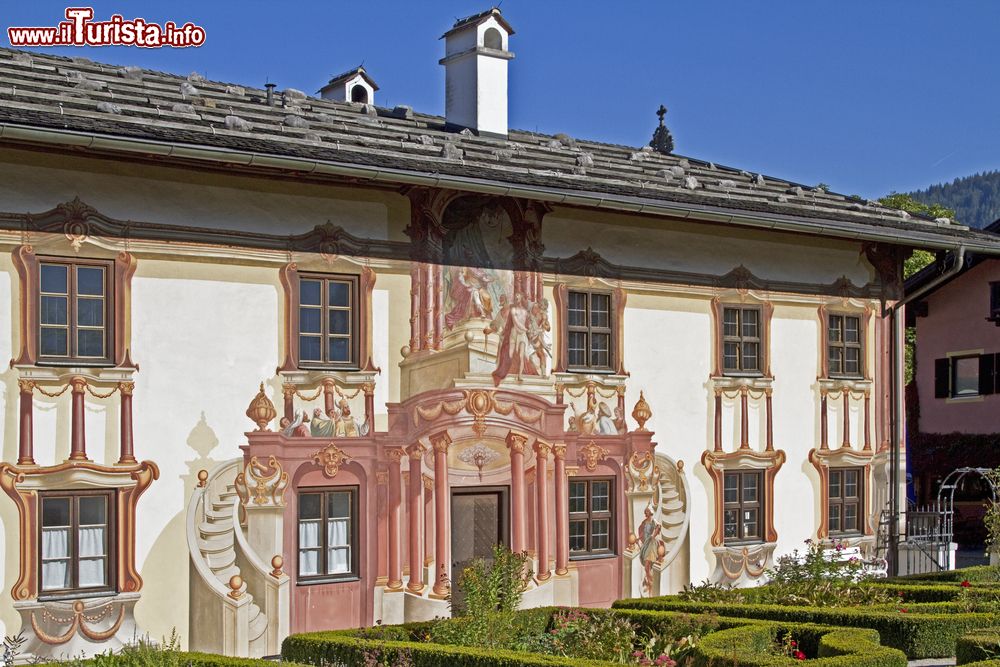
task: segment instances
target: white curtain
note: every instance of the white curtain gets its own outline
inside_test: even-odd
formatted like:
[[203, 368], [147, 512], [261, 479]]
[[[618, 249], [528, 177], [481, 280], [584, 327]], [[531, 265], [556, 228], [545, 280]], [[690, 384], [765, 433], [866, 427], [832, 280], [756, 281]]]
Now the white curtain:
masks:
[[349, 526], [349, 519], [328, 519], [328, 574], [346, 573], [350, 571]]
[[305, 549], [320, 547], [320, 521], [299, 521], [299, 543], [300, 547], [299, 558], [299, 575], [314, 575], [319, 574], [319, 557], [321, 552], [317, 550], [307, 550]]
[[105, 585], [105, 573], [104, 558], [80, 559], [79, 563], [79, 587], [92, 587]]
[[80, 527], [79, 534], [79, 555], [81, 558], [106, 555], [104, 546], [105, 526]]
[[47, 528], [42, 530], [42, 589], [47, 590], [66, 588], [70, 586], [69, 560], [48, 560], [50, 559], [69, 558], [69, 528]]
[[337, 574], [350, 572], [350, 551], [349, 547], [332, 548], [328, 552], [328, 574]]
[[332, 519], [328, 521], [328, 544], [330, 547], [345, 546], [349, 545], [348, 538], [349, 519]]

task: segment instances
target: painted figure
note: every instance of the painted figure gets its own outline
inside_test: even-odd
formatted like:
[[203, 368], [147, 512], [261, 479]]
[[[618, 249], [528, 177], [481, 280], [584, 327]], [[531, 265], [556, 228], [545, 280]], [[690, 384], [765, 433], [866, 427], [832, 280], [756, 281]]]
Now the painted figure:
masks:
[[310, 420], [307, 412], [303, 410], [301, 413], [297, 414], [295, 421], [289, 424], [282, 432], [286, 437], [311, 437], [311, 433], [309, 424]]
[[487, 270], [471, 267], [454, 267], [450, 269], [451, 283], [449, 294], [452, 305], [451, 310], [445, 314], [445, 324], [448, 329], [452, 329], [456, 325], [470, 318], [491, 318], [493, 314], [493, 300], [490, 290], [490, 284], [495, 280]]
[[335, 415], [326, 416], [320, 408], [315, 408], [313, 414], [310, 426], [310, 432], [313, 437], [333, 437], [335, 430]]
[[352, 416], [351, 409], [346, 399], [341, 399], [338, 404], [339, 410], [335, 418], [336, 425], [335, 432], [335, 437], [356, 437], [368, 435], [368, 421], [360, 422]]
[[493, 374], [494, 382], [497, 386], [508, 374], [515, 373], [519, 380], [523, 375], [540, 375], [539, 371], [531, 359], [532, 349], [528, 334], [528, 321], [530, 316], [529, 305], [523, 293], [516, 293], [502, 330], [500, 347], [498, 351], [497, 366]]
[[659, 537], [661, 526], [654, 516], [653, 508], [648, 504], [644, 511], [644, 518], [638, 527], [637, 534], [640, 546], [639, 557], [643, 567], [643, 576], [642, 587], [647, 596], [652, 594], [653, 579], [652, 574], [652, 567], [659, 559], [658, 547], [660, 542]]

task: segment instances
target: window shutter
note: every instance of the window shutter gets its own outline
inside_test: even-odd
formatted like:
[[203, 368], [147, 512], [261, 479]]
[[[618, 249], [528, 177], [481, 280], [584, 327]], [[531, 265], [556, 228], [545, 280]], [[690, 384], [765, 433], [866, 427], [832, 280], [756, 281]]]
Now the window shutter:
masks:
[[1000, 351], [994, 355], [995, 359], [994, 364], [994, 392], [1000, 395]]
[[946, 358], [941, 358], [934, 361], [935, 367], [935, 387], [934, 392], [935, 398], [947, 398], [950, 393], [950, 359]]
[[984, 354], [979, 357], [979, 395], [988, 395], [994, 393], [994, 386], [995, 364], [996, 357], [992, 354]]

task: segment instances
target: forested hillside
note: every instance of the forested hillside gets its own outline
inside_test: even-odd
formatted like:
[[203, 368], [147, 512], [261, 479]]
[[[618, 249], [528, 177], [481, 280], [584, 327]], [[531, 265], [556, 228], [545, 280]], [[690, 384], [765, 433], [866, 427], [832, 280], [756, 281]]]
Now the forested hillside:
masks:
[[957, 219], [960, 223], [979, 228], [985, 227], [1000, 218], [1000, 171], [993, 171], [955, 179], [952, 183], [934, 185], [924, 190], [910, 193], [915, 200], [927, 204], [937, 204], [955, 211]]

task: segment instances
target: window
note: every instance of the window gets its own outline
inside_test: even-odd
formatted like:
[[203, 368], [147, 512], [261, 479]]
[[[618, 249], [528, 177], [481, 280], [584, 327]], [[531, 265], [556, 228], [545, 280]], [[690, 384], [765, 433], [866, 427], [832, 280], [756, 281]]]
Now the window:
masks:
[[580, 369], [612, 371], [612, 299], [610, 293], [569, 291], [567, 305], [568, 366], [572, 369]]
[[484, 47], [498, 50], [502, 49], [502, 37], [500, 33], [496, 28], [490, 27], [484, 32]]
[[39, 573], [42, 595], [97, 593], [107, 593], [114, 589], [114, 560], [112, 552], [115, 541], [113, 534], [114, 491], [68, 493], [48, 492], [41, 495], [41, 511]]
[[1000, 392], [1000, 352], [989, 354], [965, 354], [935, 360], [934, 368], [935, 382], [935, 398], [970, 398], [989, 395]]
[[357, 487], [343, 487], [320, 491], [300, 492], [298, 496], [298, 578], [302, 580], [333, 580], [343, 578], [353, 578], [358, 576], [357, 529]]
[[1000, 282], [990, 282], [990, 315], [988, 319], [994, 320], [996, 322], [1000, 325]]
[[861, 532], [861, 513], [864, 481], [863, 468], [834, 468], [829, 470], [828, 493], [828, 529], [830, 534], [849, 534]]
[[725, 374], [760, 374], [762, 366], [761, 361], [761, 310], [755, 307], [747, 308], [725, 307], [723, 311], [723, 370]]
[[827, 340], [828, 370], [830, 377], [861, 377], [863, 373], [862, 361], [863, 357], [863, 352], [861, 318], [858, 316], [833, 314], [828, 317], [828, 335]]
[[571, 479], [569, 485], [569, 548], [571, 557], [582, 557], [604, 555], [614, 554], [614, 525], [613, 516], [614, 506], [613, 491], [614, 485], [612, 479]]
[[351, 89], [351, 101], [355, 103], [368, 103], [368, 93], [366, 88], [360, 84], [356, 84]]
[[108, 326], [110, 305], [108, 284], [111, 267], [107, 262], [59, 262], [44, 260], [39, 263], [38, 326], [39, 360], [53, 362], [110, 362]]
[[358, 337], [356, 316], [357, 292], [357, 279], [349, 276], [302, 276], [299, 283], [298, 332], [299, 342], [299, 360], [302, 365], [338, 368], [355, 368], [357, 364], [357, 341]]
[[761, 499], [762, 487], [762, 471], [735, 471], [725, 473], [724, 478], [723, 504], [724, 514], [724, 540], [726, 544], [762, 540], [762, 520], [763, 504]]

